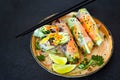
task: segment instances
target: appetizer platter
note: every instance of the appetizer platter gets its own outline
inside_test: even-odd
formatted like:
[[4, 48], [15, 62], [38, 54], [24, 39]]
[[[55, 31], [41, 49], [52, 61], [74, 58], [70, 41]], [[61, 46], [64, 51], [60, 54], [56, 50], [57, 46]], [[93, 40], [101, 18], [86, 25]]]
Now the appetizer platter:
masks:
[[81, 77], [89, 75], [94, 73], [102, 68], [109, 60], [112, 54], [113, 42], [110, 32], [102, 22], [95, 18], [91, 16], [91, 15], [86, 8], [81, 8], [76, 12], [72, 12], [58, 19], [35, 30], [32, 36], [31, 43], [31, 51], [35, 59], [38, 63], [38, 64], [49, 72], [56, 75], [66, 77], [70, 77], [74, 78], [77, 77]]

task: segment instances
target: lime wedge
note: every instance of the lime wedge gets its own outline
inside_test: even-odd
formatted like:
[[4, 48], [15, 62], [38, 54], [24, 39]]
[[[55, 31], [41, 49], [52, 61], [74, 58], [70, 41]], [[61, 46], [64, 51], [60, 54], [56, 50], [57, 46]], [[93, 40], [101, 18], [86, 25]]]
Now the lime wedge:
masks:
[[54, 63], [59, 64], [66, 64], [67, 62], [67, 58], [65, 57], [61, 57], [54, 54], [49, 54], [50, 58]]
[[65, 65], [53, 64], [52, 65], [53, 71], [54, 71], [60, 74], [64, 74], [69, 72], [73, 70], [76, 66], [76, 65], [69, 64]]

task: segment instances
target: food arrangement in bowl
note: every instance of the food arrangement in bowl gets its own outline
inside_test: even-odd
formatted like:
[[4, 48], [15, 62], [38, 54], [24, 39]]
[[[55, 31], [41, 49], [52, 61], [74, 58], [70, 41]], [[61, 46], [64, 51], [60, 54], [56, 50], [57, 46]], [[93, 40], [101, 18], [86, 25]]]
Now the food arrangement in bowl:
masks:
[[110, 33], [102, 23], [97, 19], [91, 16], [89, 12], [85, 8], [81, 8], [78, 12], [72, 12], [54, 21], [39, 28], [35, 30], [32, 36], [31, 45], [31, 50], [33, 54], [33, 55], [38, 63], [39, 64], [45, 69], [51, 73], [53, 73], [53, 74], [65, 77], [81, 77], [89, 75], [97, 71], [103, 67], [109, 60], [111, 56], [112, 52], [113, 45], [112, 37]]

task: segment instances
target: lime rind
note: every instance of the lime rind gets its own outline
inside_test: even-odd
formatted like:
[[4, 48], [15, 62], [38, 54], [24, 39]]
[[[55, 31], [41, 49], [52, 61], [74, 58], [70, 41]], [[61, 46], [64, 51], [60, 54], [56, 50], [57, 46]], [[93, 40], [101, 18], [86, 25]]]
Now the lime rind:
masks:
[[74, 68], [75, 70], [76, 65], [74, 64], [75, 65], [71, 64], [62, 65], [56, 64], [52, 64], [53, 71], [57, 72], [55, 73], [63, 74], [67, 73], [73, 70]]
[[50, 59], [54, 62], [54, 63], [63, 65], [67, 63], [67, 58], [66, 57], [62, 57], [54, 54], [49, 54]]

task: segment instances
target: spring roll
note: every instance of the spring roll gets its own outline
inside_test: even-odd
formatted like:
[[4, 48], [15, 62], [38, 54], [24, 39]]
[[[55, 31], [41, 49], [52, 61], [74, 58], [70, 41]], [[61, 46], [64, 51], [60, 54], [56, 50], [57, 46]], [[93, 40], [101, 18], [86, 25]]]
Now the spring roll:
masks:
[[79, 10], [77, 16], [76, 14], [77, 18], [78, 18], [85, 29], [95, 44], [99, 46], [102, 42], [103, 41], [100, 35], [99, 36], [99, 31], [97, 26], [95, 22], [92, 17], [87, 10], [88, 9], [83, 8]]
[[54, 48], [59, 45], [62, 45], [66, 43], [70, 40], [70, 35], [69, 37], [68, 33], [62, 32], [58, 32], [54, 33], [51, 33], [46, 36], [46, 37], [41, 40], [40, 40], [39, 44], [42, 51], [46, 51]]
[[63, 16], [52, 22], [53, 25], [57, 23], [62, 23], [60, 22], [65, 23], [66, 23], [67, 19], [71, 17], [75, 17], [77, 13], [78, 12], [71, 12], [69, 13], [64, 16]]
[[65, 23], [53, 23], [57, 26], [58, 26], [61, 32], [65, 32], [69, 34], [70, 36], [70, 41], [69, 41], [65, 44], [60, 46], [61, 49], [65, 55], [68, 59], [69, 62], [71, 63], [75, 63], [79, 62], [74, 60], [79, 60], [80, 56], [79, 53], [78, 48], [74, 40], [69, 28], [68, 27]]
[[90, 49], [91, 50], [93, 46], [93, 42], [92, 41], [85, 31], [80, 22], [75, 18], [68, 18], [67, 23], [71, 31], [75, 38], [77, 43], [81, 50], [83, 50], [84, 53], [90, 53]]

